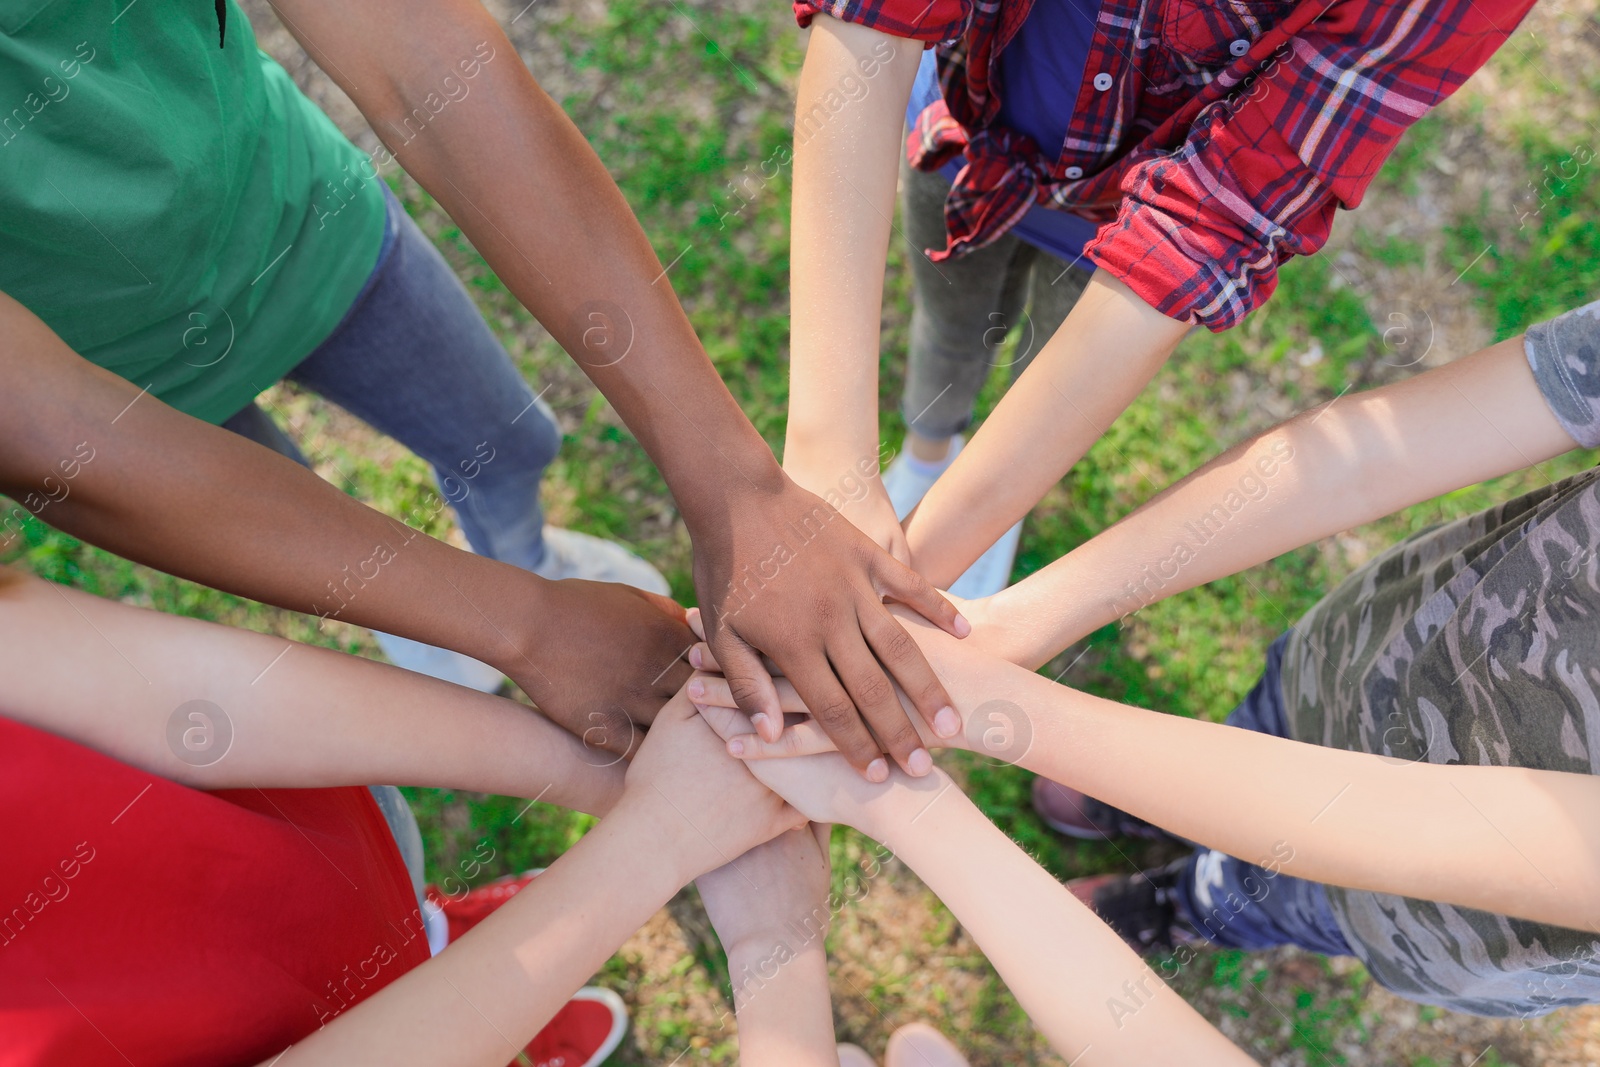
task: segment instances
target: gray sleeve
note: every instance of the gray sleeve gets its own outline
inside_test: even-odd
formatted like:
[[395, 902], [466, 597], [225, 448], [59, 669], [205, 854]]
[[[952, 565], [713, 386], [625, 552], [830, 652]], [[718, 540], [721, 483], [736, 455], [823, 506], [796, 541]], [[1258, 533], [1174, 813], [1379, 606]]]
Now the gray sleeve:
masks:
[[1588, 447], [1600, 446], [1600, 300], [1529, 328], [1525, 334], [1524, 347], [1530, 367], [1547, 403], [1564, 429], [1581, 445]]

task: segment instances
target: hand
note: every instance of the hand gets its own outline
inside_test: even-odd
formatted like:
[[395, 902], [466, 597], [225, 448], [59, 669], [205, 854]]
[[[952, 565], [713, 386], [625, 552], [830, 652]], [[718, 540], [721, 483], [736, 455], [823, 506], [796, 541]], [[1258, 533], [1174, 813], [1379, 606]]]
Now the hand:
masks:
[[733, 957], [748, 949], [760, 952], [770, 950], [773, 941], [800, 927], [819, 936], [825, 933], [828, 916], [826, 901], [830, 886], [829, 837], [831, 825], [814, 823], [785, 833], [751, 850], [734, 861], [701, 876], [697, 881], [702, 902], [727, 955]]
[[[822, 459], [805, 460], [792, 449], [785, 456], [784, 470], [798, 486], [820, 496], [859, 529], [898, 561], [909, 566], [911, 562], [910, 550], [904, 527], [898, 518], [877, 470], [880, 458], [872, 456], [868, 465]], [[857, 477], [861, 466], [871, 467], [869, 475]]]
[[501, 665], [547, 717], [580, 738], [602, 760], [601, 752], [620, 757], [631, 753], [643, 735], [635, 726], [653, 723], [663, 704], [682, 687], [692, 671], [683, 656], [696, 636], [687, 628], [684, 609], [672, 600], [620, 584], [570, 579], [546, 583], [540, 611], [554, 623], [541, 627], [537, 640], [524, 642], [523, 654]]
[[[1033, 732], [1025, 710], [1005, 697], [1015, 684], [1014, 668], [967, 640], [957, 641], [896, 607], [893, 612], [903, 620], [910, 635], [946, 682], [955, 699], [950, 711], [936, 717], [932, 730], [919, 721], [915, 723], [923, 745], [970, 749], [1014, 763], [1025, 753]], [[729, 752], [745, 759], [804, 756], [837, 750], [832, 740], [811, 718], [802, 697], [785, 678], [772, 679], [781, 709], [791, 720], [776, 742], [754, 732], [730, 737]], [[695, 673], [685, 691], [698, 707], [736, 708], [727, 680], [712, 673]], [[719, 663], [708, 645], [700, 644], [690, 650], [689, 660], [703, 672], [716, 672]], [[701, 625], [696, 612], [690, 609], [689, 624], [698, 634]]]
[[[827, 752], [791, 759], [755, 760], [749, 764], [752, 773], [764, 784], [815, 823], [836, 822], [847, 824], [879, 840], [903, 825], [954, 784], [944, 772], [936, 769], [927, 776], [914, 777], [892, 770], [886, 786], [864, 782], [838, 753]], [[737, 709], [694, 705], [716, 732], [731, 746], [741, 737], [751, 737], [749, 720]], [[827, 738], [819, 732], [815, 735], [825, 744]]]
[[965, 636], [971, 628], [926, 581], [888, 555], [820, 499], [788, 482], [779, 492], [744, 494], [730, 513], [736, 521], [708, 544], [696, 545], [696, 583], [706, 607], [706, 636], [739, 704], [765, 736], [776, 740], [782, 725], [776, 692], [760, 658], [764, 653], [790, 678], [845, 757], [875, 781], [887, 777], [885, 750], [909, 773], [926, 773], [932, 762], [895, 695], [895, 681], [909, 695], [914, 709], [929, 722], [950, 703], [943, 685], [883, 602], [885, 597], [900, 601], [956, 637]]
[[678, 694], [662, 708], [627, 771], [621, 807], [643, 806], [656, 813], [662, 836], [656, 843], [662, 856], [672, 856], [686, 882], [731, 861], [770, 839], [804, 824], [806, 819], [759, 782], [738, 760], [731, 758], [715, 733], [684, 695]]

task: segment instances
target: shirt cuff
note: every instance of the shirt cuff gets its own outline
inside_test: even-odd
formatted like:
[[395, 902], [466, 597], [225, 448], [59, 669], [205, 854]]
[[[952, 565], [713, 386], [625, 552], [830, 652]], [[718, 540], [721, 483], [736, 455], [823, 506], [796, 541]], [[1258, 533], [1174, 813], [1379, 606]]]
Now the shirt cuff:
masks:
[[793, 0], [793, 8], [800, 27], [808, 27], [815, 16], [821, 14], [897, 37], [931, 44], [958, 38], [965, 32], [971, 15], [972, 0], [840, 0]]
[[1528, 328], [1524, 338], [1524, 348], [1527, 360], [1545, 400], [1563, 428], [1580, 446], [1600, 447], [1600, 300]]

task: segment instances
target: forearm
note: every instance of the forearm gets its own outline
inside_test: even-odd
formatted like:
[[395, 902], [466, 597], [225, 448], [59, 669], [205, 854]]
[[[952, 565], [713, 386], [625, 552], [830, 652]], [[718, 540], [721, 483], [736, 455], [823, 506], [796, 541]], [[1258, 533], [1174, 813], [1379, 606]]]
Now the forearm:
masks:
[[1189, 328], [1153, 310], [1119, 282], [1102, 271], [1095, 274], [1074, 309], [913, 514], [906, 528], [915, 567], [938, 587], [948, 586], [1010, 526], [1022, 517], [1077, 462], [1151, 380]]
[[[43, 521], [121, 556], [209, 586], [286, 608], [392, 632], [473, 655], [513, 673], [527, 674], [524, 649], [537, 646], [538, 634], [529, 632], [547, 583], [517, 569], [454, 549], [363, 505], [290, 460], [223, 430], [176, 412], [123, 380], [82, 360], [22, 306], [0, 294], [0, 324], [8, 333], [0, 358], [0, 490], [26, 502], [53, 475], [56, 488], [38, 514]], [[58, 466], [70, 456], [93, 454], [64, 482]]]
[[1314, 881], [1453, 904], [1581, 929], [1600, 930], [1600, 921], [1584, 888], [1600, 882], [1600, 777], [1525, 769], [1412, 763], [1292, 741], [1224, 725], [1131, 708], [1068, 689], [1014, 666], [995, 661], [994, 668], [955, 686], [962, 707], [997, 699], [1013, 702], [1033, 729], [1032, 745], [1020, 764], [1201, 844]]
[[[607, 811], [621, 790], [622, 767], [522, 705], [333, 651], [119, 604], [9, 572], [0, 572], [0, 672], [7, 678], [6, 714], [177, 782], [208, 789], [257, 786], [300, 787], [385, 783], [452, 788], [528, 797], [595, 813]], [[197, 717], [179, 714], [190, 703]]]
[[[908, 864], [971, 933], [1041, 1032], [1064, 1059], [1080, 1064], [1245, 1064], [1251, 1062], [1165, 984], [1101, 921], [983, 817], [960, 790], [952, 787], [940, 794], [909, 794], [886, 819], [881, 811], [864, 829], [883, 840]], [[1130, 984], [1138, 990], [1138, 1010], [1129, 1016], [1106, 1010], [1109, 1003], [1127, 999]]]
[[604, 961], [681, 887], [676, 868], [659, 849], [647, 846], [662, 835], [659, 820], [626, 802], [524, 890], [436, 958], [410, 972], [293, 1047], [274, 1063], [283, 1067], [380, 1063], [392, 1067], [501, 1067], [518, 1053]]
[[1521, 338], [1515, 338], [1438, 369], [1310, 411], [1233, 448], [1157, 496], [1112, 527], [978, 609], [1006, 635], [996, 652], [1028, 666], [1037, 666], [1083, 635], [1160, 599], [1247, 568], [1295, 548], [1457, 488], [1541, 462], [1575, 447], [1547, 407], [1523, 356]]
[[766, 941], [750, 940], [729, 950], [728, 957], [739, 1030], [740, 1064], [751, 1067], [837, 1067], [838, 1060], [829, 990], [826, 954], [820, 937], [792, 952], [778, 936]]
[[904, 113], [922, 49], [920, 42], [897, 39], [867, 28], [820, 15], [813, 24], [797, 94], [791, 236], [791, 388], [785, 464], [807, 487], [820, 492], [849, 472], [860, 458], [878, 454], [878, 360], [884, 273], [891, 231]]
[[[502, 280], [598, 386], [661, 470], [697, 537], [711, 533], [701, 522], [724, 513], [728, 495], [748, 488], [771, 490], [782, 482], [776, 461], [717, 375], [673, 292], [670, 277], [601, 161], [571, 121], [528, 72], [494, 19], [477, 2], [413, 2], [399, 4], [356, 4], [348, 18], [302, 11], [300, 20], [315, 19], [317, 42], [341, 59], [328, 65], [402, 166], [440, 202]], [[438, 100], [441, 86], [462, 95], [418, 131], [413, 115], [429, 116], [428, 99]], [[476, 66], [469, 84], [459, 66], [464, 60]]]

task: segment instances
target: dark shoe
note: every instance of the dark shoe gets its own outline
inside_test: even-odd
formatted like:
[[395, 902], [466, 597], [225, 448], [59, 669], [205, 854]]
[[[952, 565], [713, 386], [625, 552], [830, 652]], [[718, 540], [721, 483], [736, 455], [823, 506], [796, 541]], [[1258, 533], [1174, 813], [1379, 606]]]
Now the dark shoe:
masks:
[[1115, 837], [1135, 837], [1156, 840], [1178, 840], [1157, 826], [1067, 786], [1043, 777], [1036, 777], [1032, 786], [1032, 807], [1049, 828], [1065, 835], [1084, 840], [1104, 840]]
[[1195, 928], [1178, 913], [1176, 888], [1187, 858], [1133, 876], [1099, 875], [1072, 880], [1066, 886], [1078, 899], [1088, 906], [1136, 951], [1142, 954], [1204, 940]]

